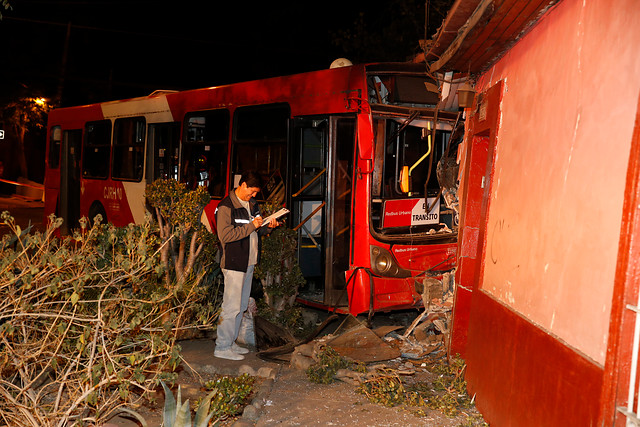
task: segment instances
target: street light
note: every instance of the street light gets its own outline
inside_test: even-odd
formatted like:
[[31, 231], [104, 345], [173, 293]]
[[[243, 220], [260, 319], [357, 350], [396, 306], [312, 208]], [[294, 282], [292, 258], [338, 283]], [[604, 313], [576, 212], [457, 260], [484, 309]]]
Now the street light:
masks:
[[42, 107], [44, 107], [47, 103], [48, 100], [46, 98], [40, 97], [38, 98], [32, 98], [32, 101], [36, 104]]
[[473, 86], [468, 81], [464, 81], [466, 82], [457, 90], [458, 96], [458, 105], [463, 108], [467, 108], [472, 107], [475, 95], [475, 90]]

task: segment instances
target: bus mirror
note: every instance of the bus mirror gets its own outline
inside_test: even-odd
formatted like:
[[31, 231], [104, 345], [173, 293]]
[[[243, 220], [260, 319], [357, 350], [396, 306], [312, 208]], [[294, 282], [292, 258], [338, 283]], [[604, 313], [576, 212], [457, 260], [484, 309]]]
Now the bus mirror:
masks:
[[408, 193], [409, 191], [409, 167], [407, 166], [403, 166], [400, 175], [400, 188], [403, 193]]

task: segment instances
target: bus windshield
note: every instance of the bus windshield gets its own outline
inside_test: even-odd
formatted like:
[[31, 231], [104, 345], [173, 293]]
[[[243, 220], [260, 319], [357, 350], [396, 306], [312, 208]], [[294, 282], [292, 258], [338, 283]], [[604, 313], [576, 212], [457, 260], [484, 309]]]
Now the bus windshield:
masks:
[[443, 182], [444, 175], [451, 176], [451, 166], [456, 167], [455, 175], [457, 179], [457, 166], [455, 162], [456, 148], [451, 146], [451, 124], [439, 122], [434, 130], [433, 120], [414, 112], [403, 117], [390, 117], [380, 116], [374, 117], [375, 164], [372, 185], [372, 226], [380, 239], [405, 237], [415, 238], [417, 234], [434, 238], [448, 238], [452, 236], [457, 225], [456, 206], [451, 206], [451, 193], [455, 191], [455, 185]]

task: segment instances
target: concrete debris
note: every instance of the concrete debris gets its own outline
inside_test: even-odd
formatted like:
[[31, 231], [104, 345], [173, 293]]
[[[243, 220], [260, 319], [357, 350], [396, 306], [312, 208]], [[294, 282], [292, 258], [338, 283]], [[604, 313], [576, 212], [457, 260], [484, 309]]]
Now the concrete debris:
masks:
[[403, 326], [396, 325], [393, 325], [389, 326], [382, 326], [372, 330], [374, 333], [381, 338], [390, 333], [403, 328]]
[[305, 355], [300, 352], [299, 353], [297, 347], [291, 355], [290, 362], [291, 367], [297, 369], [306, 371], [310, 366], [317, 362], [313, 358]]
[[295, 352], [297, 352], [302, 355], [310, 358], [313, 357], [314, 351], [315, 343], [311, 342], [313, 343], [308, 343], [300, 345], [295, 348]]
[[326, 345], [348, 360], [366, 363], [366, 372], [356, 372], [350, 369], [339, 369], [334, 378], [352, 384], [359, 385], [383, 371], [392, 368], [397, 375], [413, 375], [427, 363], [448, 353], [448, 349], [453, 301], [455, 286], [454, 279], [455, 271], [442, 273], [441, 279], [434, 277], [424, 277], [417, 286], [422, 295], [425, 310], [415, 318], [402, 334], [398, 332], [404, 326], [394, 325], [382, 326], [372, 330], [368, 328], [354, 316], [347, 316], [334, 333], [295, 347], [291, 359], [291, 366], [301, 370], [306, 370], [318, 361], [318, 356]]
[[458, 186], [458, 180], [459, 166], [456, 157], [452, 152], [450, 155], [444, 156], [439, 160], [436, 169], [436, 176], [442, 189], [442, 194], [446, 206], [457, 214], [459, 213]]
[[428, 356], [432, 353], [442, 348], [442, 343], [432, 344], [427, 344], [419, 342], [413, 339], [405, 339], [400, 348], [401, 353], [402, 357], [409, 359], [423, 359]]
[[383, 340], [370, 329], [363, 324], [361, 324], [327, 341], [326, 344], [334, 349], [342, 356], [350, 358], [350, 359], [367, 363], [384, 360], [394, 359], [400, 355], [398, 350]]

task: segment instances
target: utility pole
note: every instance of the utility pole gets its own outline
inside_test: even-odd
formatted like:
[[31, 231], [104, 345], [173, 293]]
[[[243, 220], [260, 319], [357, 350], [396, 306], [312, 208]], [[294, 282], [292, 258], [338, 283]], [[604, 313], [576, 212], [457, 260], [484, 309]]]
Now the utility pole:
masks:
[[60, 71], [60, 73], [57, 91], [56, 97], [53, 103], [57, 106], [60, 106], [62, 102], [62, 96], [66, 71], [66, 67], [69, 47], [71, 26], [70, 20], [67, 25], [67, 29], [66, 34]]

